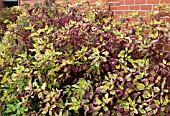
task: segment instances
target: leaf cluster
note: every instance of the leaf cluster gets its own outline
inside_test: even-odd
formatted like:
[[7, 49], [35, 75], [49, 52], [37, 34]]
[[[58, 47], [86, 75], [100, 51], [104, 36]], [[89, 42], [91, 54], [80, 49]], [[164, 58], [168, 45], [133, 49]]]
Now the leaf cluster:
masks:
[[22, 12], [20, 8], [16, 6], [9, 8], [4, 8], [0, 10], [0, 42], [1, 40], [2, 39], [4, 34], [7, 29], [7, 26], [13, 24], [11, 23], [15, 23], [17, 19], [17, 18]]
[[[62, 5], [55, 2], [46, 1], [36, 5], [20, 16], [16, 23], [10, 26], [4, 37], [0, 46], [0, 98], [1, 110], [2, 115], [50, 115], [63, 116], [68, 115], [72, 116], [77, 115], [83, 116], [90, 115], [106, 115], [111, 116], [118, 115], [166, 115], [170, 113], [169, 105], [170, 101], [170, 60], [169, 53], [165, 53], [162, 48], [169, 42], [170, 28], [170, 24], [162, 20], [151, 19], [150, 22], [146, 22], [143, 18], [139, 17], [138, 13], [134, 13], [127, 17], [123, 17], [119, 20], [115, 20], [111, 15], [101, 10], [99, 5], [95, 9], [90, 5], [86, 3], [73, 4], [66, 4]], [[131, 17], [135, 17], [139, 21], [135, 22], [129, 21]]]

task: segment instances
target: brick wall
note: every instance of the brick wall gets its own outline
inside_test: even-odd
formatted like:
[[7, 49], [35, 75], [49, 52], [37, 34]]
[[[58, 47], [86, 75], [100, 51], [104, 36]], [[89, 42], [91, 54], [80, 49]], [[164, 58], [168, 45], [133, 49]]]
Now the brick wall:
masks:
[[0, 8], [3, 8], [5, 6], [3, 2], [0, 0]]
[[154, 7], [161, 3], [163, 3], [163, 2], [170, 5], [170, 0], [108, 0], [109, 6], [109, 10], [113, 11], [113, 12], [115, 16], [116, 17], [117, 17], [121, 14], [129, 13], [130, 12], [139, 11], [142, 16], [146, 16], [148, 12], [149, 12], [154, 9]]

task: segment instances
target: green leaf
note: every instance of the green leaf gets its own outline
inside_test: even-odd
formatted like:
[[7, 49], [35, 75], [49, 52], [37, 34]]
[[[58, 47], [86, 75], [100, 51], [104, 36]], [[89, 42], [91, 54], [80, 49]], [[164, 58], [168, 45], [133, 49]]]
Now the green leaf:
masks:
[[125, 90], [129, 93], [133, 92], [132, 91], [132, 89], [128, 88]]
[[119, 65], [115, 65], [116, 67], [116, 69], [120, 69], [120, 63]]
[[154, 92], [160, 92], [160, 91], [159, 87], [154, 87]]
[[62, 55], [62, 52], [55, 52], [56, 55]]
[[138, 35], [139, 40], [142, 40], [144, 38], [140, 35]]
[[125, 101], [121, 100], [119, 100], [118, 103], [126, 110], [130, 109], [129, 108], [129, 103]]
[[153, 110], [153, 112], [155, 115], [158, 111], [158, 108], [157, 108]]
[[138, 111], [135, 107], [134, 109], [134, 113], [137, 114], [138, 114]]
[[44, 85], [41, 86], [42, 91], [43, 89], [44, 91], [47, 85], [46, 82], [42, 84]]
[[128, 51], [128, 47], [125, 47], [125, 51], [127, 52]]
[[124, 57], [125, 53], [124, 55], [125, 51], [123, 49], [118, 55], [118, 57], [120, 57], [124, 58]]
[[132, 103], [132, 99], [129, 97], [128, 96], [128, 100], [130, 104]]
[[101, 53], [107, 57], [109, 54], [109, 52], [107, 51]]
[[162, 90], [164, 88], [166, 81], [165, 83], [166, 79], [167, 78], [164, 78], [162, 83], [161, 86]]
[[98, 105], [101, 105], [103, 103], [98, 99], [100, 98], [96, 98], [96, 100], [95, 100]]
[[148, 84], [150, 85], [146, 88], [150, 89], [155, 85], [153, 84]]
[[164, 92], [167, 93], [170, 91], [167, 89], [165, 89]]
[[72, 106], [68, 109], [71, 110], [78, 111], [79, 107], [80, 106]]
[[139, 96], [137, 100], [137, 103], [141, 103], [141, 96]]
[[149, 82], [147, 80], [145, 83], [145, 86], [148, 86], [149, 84]]
[[155, 83], [157, 83], [161, 80], [161, 76], [158, 76], [156, 80], [155, 79]]
[[84, 61], [87, 61], [87, 57], [85, 56], [83, 56]]
[[138, 85], [137, 83], [137, 89], [142, 90], [144, 90], [145, 86], [143, 83], [139, 83]]
[[94, 111], [99, 111], [101, 108], [101, 106], [96, 106], [98, 107], [93, 107]]
[[170, 101], [168, 95], [166, 95], [164, 101], [163, 100], [163, 105], [167, 105], [169, 102]]
[[93, 52], [98, 55], [99, 55], [100, 52], [99, 52], [98, 48], [92, 48]]
[[108, 61], [107, 60], [105, 57], [101, 56], [100, 55], [100, 59], [104, 62]]
[[160, 105], [160, 101], [159, 100], [155, 100], [156, 105]]
[[145, 98], [147, 98], [151, 97], [151, 92], [150, 94], [148, 90], [146, 90], [144, 91], [142, 96]]
[[117, 30], [116, 30], [112, 32], [116, 35], [120, 35], [121, 33]]
[[106, 106], [104, 106], [103, 109], [105, 112], [108, 111], [108, 107]]
[[116, 91], [115, 90], [111, 90], [110, 93], [111, 95], [115, 95], [116, 93]]
[[51, 109], [49, 112], [49, 115], [52, 116], [53, 114]]
[[164, 59], [163, 58], [163, 63], [166, 64], [168, 62]]
[[139, 107], [139, 111], [143, 114], [146, 114], [146, 111], [144, 109], [140, 108]]
[[165, 22], [164, 18], [163, 20], [162, 18], [159, 22], [159, 24], [161, 24]]
[[77, 99], [75, 97], [71, 97], [71, 101], [73, 102], [77, 102]]
[[128, 58], [127, 60], [132, 63], [135, 62], [133, 61], [135, 60], [131, 59]]
[[6, 24], [11, 22], [7, 19], [3, 21], [3, 23], [7, 23]]
[[43, 102], [47, 102], [51, 100], [50, 99], [52, 98], [48, 97], [47, 98], [43, 100]]
[[79, 85], [75, 84], [73, 85], [71, 86], [78, 89], [81, 88]]
[[153, 109], [149, 106], [148, 105], [145, 109], [147, 113], [148, 112], [152, 110]]
[[101, 35], [100, 37], [100, 41], [103, 41], [103, 37]]
[[48, 112], [49, 108], [47, 107], [43, 108], [42, 109], [42, 114], [46, 114]]
[[124, 81], [125, 80], [121, 77], [119, 76], [116, 78], [120, 81]]
[[155, 33], [156, 38], [159, 34], [158, 29]]
[[113, 99], [111, 98], [104, 98], [103, 96], [103, 101], [107, 104]]

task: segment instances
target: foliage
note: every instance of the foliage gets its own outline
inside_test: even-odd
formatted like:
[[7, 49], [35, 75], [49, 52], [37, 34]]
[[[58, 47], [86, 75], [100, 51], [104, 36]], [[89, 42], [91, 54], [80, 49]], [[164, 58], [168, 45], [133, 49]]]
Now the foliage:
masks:
[[11, 25], [11, 23], [15, 23], [17, 19], [18, 16], [22, 13], [20, 8], [16, 6], [9, 8], [4, 8], [0, 10], [0, 40], [1, 40], [7, 28], [7, 25]]
[[[170, 67], [169, 69], [170, 61], [169, 53], [163, 53], [162, 48], [169, 40], [170, 28], [170, 24], [166, 23], [162, 20], [157, 21], [153, 19], [148, 23], [138, 16], [138, 13], [134, 13], [130, 16], [122, 18], [121, 20], [117, 21], [110, 15], [96, 8], [94, 9], [89, 5], [85, 3], [81, 3], [73, 5], [69, 4], [60, 5], [54, 2], [47, 2], [36, 5], [20, 16], [16, 23], [11, 26], [6, 32], [4, 37], [0, 46], [0, 96], [1, 111], [2, 115], [57, 115], [55, 116], [76, 115], [101, 115], [99, 116], [108, 115], [164, 115], [170, 113], [170, 95], [169, 91], [170, 87]], [[130, 17], [135, 17], [139, 20], [136, 22], [130, 22]]]

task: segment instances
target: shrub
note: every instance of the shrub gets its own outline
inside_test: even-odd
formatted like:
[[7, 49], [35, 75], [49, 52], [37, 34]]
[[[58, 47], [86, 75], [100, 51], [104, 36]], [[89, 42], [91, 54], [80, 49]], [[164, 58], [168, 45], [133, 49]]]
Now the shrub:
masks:
[[17, 19], [18, 16], [22, 13], [20, 8], [15, 6], [14, 7], [1, 9], [0, 12], [0, 40], [1, 40], [7, 28], [7, 25], [10, 25], [11, 23], [15, 23]]
[[162, 51], [162, 47], [169, 41], [168, 37], [170, 29], [170, 25], [162, 20], [157, 21], [153, 19], [149, 23], [140, 18], [136, 12], [130, 16], [137, 18], [139, 22], [130, 22], [128, 17], [123, 17], [120, 21], [116, 21], [112, 16], [99, 9], [93, 9], [90, 5], [81, 3], [74, 5], [69, 4], [61, 5], [54, 2], [46, 2], [36, 5], [21, 16], [18, 21], [9, 28], [5, 35], [1, 44], [0, 61], [0, 88], [0, 99], [2, 108], [2, 115], [10, 115], [14, 114], [21, 115], [55, 115], [59, 116], [64, 115], [122, 115], [164, 115], [169, 114], [169, 104], [170, 96], [169, 92], [170, 86], [169, 81], [170, 71], [169, 67], [170, 63], [169, 54]]

